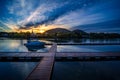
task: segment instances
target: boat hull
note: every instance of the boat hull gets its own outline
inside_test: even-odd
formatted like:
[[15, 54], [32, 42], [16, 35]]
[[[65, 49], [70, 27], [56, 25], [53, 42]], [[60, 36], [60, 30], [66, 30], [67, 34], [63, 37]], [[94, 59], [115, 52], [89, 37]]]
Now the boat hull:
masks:
[[29, 51], [36, 51], [40, 49], [45, 48], [45, 43], [43, 42], [34, 41], [34, 42], [25, 43], [24, 45], [28, 48]]

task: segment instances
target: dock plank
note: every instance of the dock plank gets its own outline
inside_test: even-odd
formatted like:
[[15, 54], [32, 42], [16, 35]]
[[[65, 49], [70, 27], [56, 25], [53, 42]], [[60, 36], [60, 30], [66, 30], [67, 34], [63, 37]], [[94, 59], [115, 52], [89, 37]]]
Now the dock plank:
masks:
[[[120, 52], [76, 52], [78, 53], [74, 52], [57, 52], [55, 57], [75, 57], [79, 56], [77, 57], [82, 56], [94, 56], [92, 57], [97, 56], [120, 56]], [[50, 53], [53, 53], [51, 52], [47, 53], [7, 53], [9, 54], [6, 53], [0, 54], [0, 57], [27, 57], [25, 58], [30, 57], [49, 57], [54, 55]]]
[[[53, 66], [54, 60], [53, 56], [52, 58], [50, 57], [44, 57], [41, 61], [33, 71], [27, 78], [26, 80], [49, 80], [51, 75], [52, 68]], [[47, 60], [46, 61], [46, 59], [47, 59]]]
[[[49, 53], [50, 56], [43, 57], [43, 58], [39, 63], [35, 69], [30, 73], [26, 79], [27, 80], [50, 80], [51, 75], [52, 71], [52, 69], [54, 62], [55, 55], [57, 47], [57, 45], [55, 44], [53, 44], [48, 53]], [[39, 56], [38, 54], [37, 56]]]
[[120, 52], [76, 52], [78, 53], [74, 52], [58, 52], [60, 53], [56, 53], [56, 57], [78, 57], [82, 56], [87, 57], [87, 56], [91, 57], [100, 56], [120, 56]]

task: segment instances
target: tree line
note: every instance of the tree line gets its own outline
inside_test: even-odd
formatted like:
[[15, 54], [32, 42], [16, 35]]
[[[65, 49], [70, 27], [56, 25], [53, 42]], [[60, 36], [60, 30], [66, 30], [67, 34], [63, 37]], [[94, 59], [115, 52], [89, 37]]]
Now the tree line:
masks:
[[75, 32], [67, 33], [58, 33], [60, 32], [56, 33], [58, 32], [54, 33], [41, 33], [43, 34], [39, 33], [33, 34], [29, 32], [23, 32], [19, 33], [15, 32], [0, 32], [0, 37], [15, 38], [19, 38], [17, 39], [22, 38], [24, 38], [25, 39], [33, 37], [34, 38], [67, 38], [65, 39], [70, 38], [79, 38], [77, 39], [81, 38], [85, 38], [98, 39], [103, 39], [116, 38], [120, 38], [120, 34], [118, 33], [85, 33], [87, 34], [83, 33], [73, 33]]

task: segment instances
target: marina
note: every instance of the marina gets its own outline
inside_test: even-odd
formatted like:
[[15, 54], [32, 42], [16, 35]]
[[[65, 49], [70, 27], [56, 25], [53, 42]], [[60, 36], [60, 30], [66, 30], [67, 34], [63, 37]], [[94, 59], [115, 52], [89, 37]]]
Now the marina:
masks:
[[40, 62], [38, 64], [28, 76], [26, 79], [27, 80], [50, 80], [51, 78], [53, 66], [55, 61], [107, 61], [120, 60], [120, 53], [118, 52], [56, 52], [57, 50], [57, 44], [55, 43], [53, 43], [48, 51], [48, 52], [41, 53], [37, 52], [11, 52], [7, 53], [9, 52], [0, 52], [0, 61], [6, 61], [4, 62], [11, 61], [16, 61], [14, 62], [20, 61], [18, 62], [25, 61], [36, 61]]
[[120, 80], [120, 4], [120, 0], [0, 0], [0, 58], [0, 80]]

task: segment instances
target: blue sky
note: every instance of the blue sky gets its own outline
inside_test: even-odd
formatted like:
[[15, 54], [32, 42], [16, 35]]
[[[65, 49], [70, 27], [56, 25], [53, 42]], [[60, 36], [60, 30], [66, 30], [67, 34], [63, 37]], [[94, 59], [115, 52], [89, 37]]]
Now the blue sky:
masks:
[[48, 27], [49, 29], [49, 25], [55, 25], [56, 29], [58, 27], [66, 28], [71, 30], [76, 29], [80, 29], [89, 32], [116, 32], [120, 33], [120, 4], [119, 6], [120, 0], [0, 0], [0, 31], [7, 31], [20, 28], [28, 28], [32, 26], [37, 27], [41, 25], [44, 25]]

